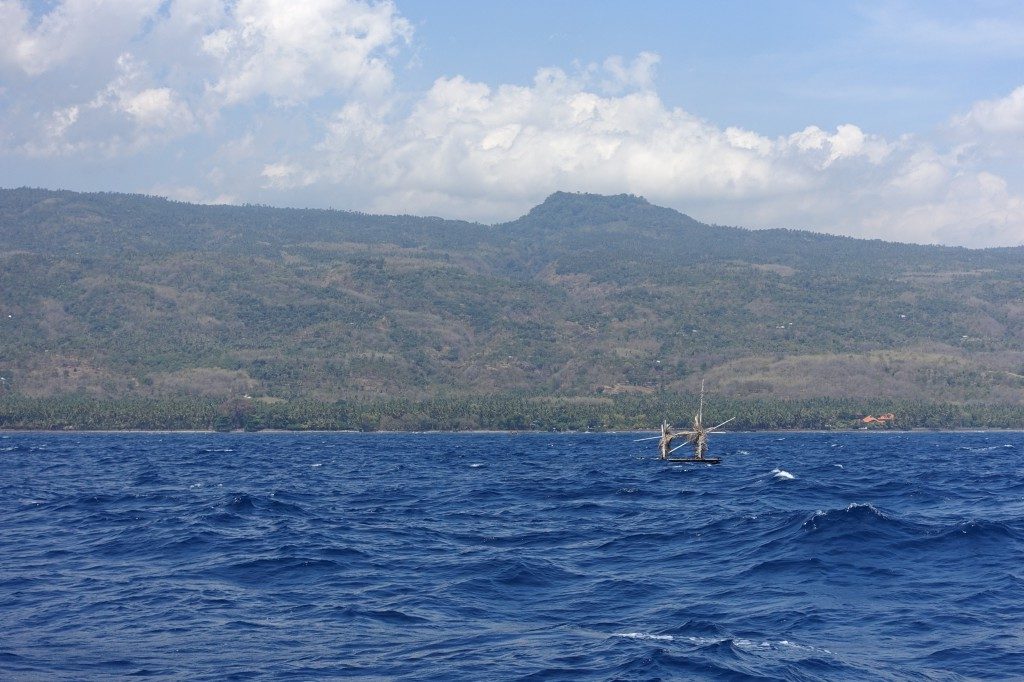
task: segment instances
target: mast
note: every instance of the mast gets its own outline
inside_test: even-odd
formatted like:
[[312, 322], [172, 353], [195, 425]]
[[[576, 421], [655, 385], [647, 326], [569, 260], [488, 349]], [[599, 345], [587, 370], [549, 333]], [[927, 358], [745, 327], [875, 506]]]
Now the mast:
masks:
[[704, 400], [704, 379], [702, 379], [701, 384], [699, 403], [699, 408], [696, 419], [696, 426], [699, 427], [702, 425], [702, 415]]
[[[708, 449], [708, 435], [736, 418], [730, 418], [720, 424], [707, 428], [703, 426], [704, 379], [701, 383], [698, 411], [693, 419], [693, 425], [691, 429], [678, 431], [672, 428], [667, 419], [662, 422], [660, 436], [639, 439], [635, 442], [659, 439], [659, 459], [668, 459], [671, 454], [680, 448], [689, 445], [694, 449], [694, 459], [681, 461], [702, 461]], [[672, 441], [677, 438], [682, 438], [685, 442], [673, 448]], [[720, 460], [714, 459], [711, 463], [716, 463]]]

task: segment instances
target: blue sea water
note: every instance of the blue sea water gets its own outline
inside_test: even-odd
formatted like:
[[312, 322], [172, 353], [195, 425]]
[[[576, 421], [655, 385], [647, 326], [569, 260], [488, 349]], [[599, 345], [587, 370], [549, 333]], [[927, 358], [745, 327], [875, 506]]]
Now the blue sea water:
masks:
[[904, 680], [1021, 679], [1024, 673], [1024, 433], [723, 433], [710, 444], [722, 465], [674, 465], [656, 460], [653, 443], [634, 443], [635, 434], [0, 434], [0, 679], [218, 679], [339, 677], [432, 679], [661, 679]]

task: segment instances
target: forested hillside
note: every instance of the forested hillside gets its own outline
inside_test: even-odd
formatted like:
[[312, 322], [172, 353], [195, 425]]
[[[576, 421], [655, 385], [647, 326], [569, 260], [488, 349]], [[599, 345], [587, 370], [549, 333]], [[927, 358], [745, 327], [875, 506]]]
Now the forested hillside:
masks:
[[0, 392], [24, 398], [76, 395], [110, 398], [180, 397], [338, 400], [505, 394], [592, 397], [691, 392], [703, 376], [714, 394], [735, 399], [881, 398], [1011, 404], [1024, 402], [1024, 248], [975, 250], [866, 241], [788, 230], [757, 231], [706, 225], [637, 197], [556, 193], [519, 220], [495, 226], [412, 216], [379, 216], [337, 211], [190, 205], [146, 196], [17, 189], [0, 193]]

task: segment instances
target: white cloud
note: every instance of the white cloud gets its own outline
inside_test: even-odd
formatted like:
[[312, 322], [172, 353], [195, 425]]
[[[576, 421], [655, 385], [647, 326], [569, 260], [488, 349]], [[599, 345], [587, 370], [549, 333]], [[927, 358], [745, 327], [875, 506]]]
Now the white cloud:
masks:
[[151, 128], [187, 128], [192, 126], [192, 116], [187, 106], [176, 100], [174, 93], [168, 87], [146, 89], [136, 93], [122, 95], [119, 102], [121, 109], [130, 115], [139, 126]]
[[835, 133], [830, 135], [816, 126], [810, 126], [801, 131], [791, 134], [787, 139], [788, 145], [802, 153], [821, 152], [813, 157], [818, 159], [818, 164], [823, 170], [840, 159], [862, 157], [874, 164], [880, 164], [892, 150], [892, 145], [878, 136], [867, 136], [857, 125], [841, 124], [837, 128]]
[[260, 175], [266, 180], [265, 187], [278, 188], [290, 188], [303, 187], [313, 184], [317, 179], [317, 173], [303, 170], [299, 165], [282, 162], [264, 165]]
[[355, 89], [365, 93], [378, 95], [388, 90], [393, 79], [387, 56], [389, 51], [411, 37], [411, 24], [400, 16], [392, 3], [371, 4], [360, 0], [307, 0], [298, 3], [287, 0], [240, 0], [233, 8], [229, 25], [203, 36], [203, 50], [220, 63], [221, 73], [209, 89], [228, 104], [243, 102], [264, 94], [282, 103], [295, 103], [318, 97], [329, 91]]
[[[778, 143], [744, 130], [722, 131], [680, 109], [670, 109], [639, 79], [635, 91], [615, 96], [601, 96], [584, 88], [590, 77], [575, 79], [558, 70], [546, 69], [539, 72], [532, 86], [501, 86], [496, 89], [458, 77], [438, 79], [407, 115], [381, 125], [379, 115], [349, 106], [338, 113], [316, 155], [306, 162], [326, 166], [328, 179], [336, 183], [372, 182], [379, 196], [376, 208], [453, 212], [483, 205], [482, 196], [516, 197], [521, 202], [535, 201], [556, 188], [610, 192], [633, 191], [661, 200], [710, 195], [725, 197], [756, 195], [803, 179], [773, 166], [770, 156]], [[423, 197], [417, 205], [400, 207], [391, 198]], [[493, 212], [475, 217], [494, 218]], [[620, 70], [635, 73], [631, 65]]]
[[134, 153], [154, 143], [163, 142], [186, 135], [196, 129], [197, 122], [189, 106], [169, 87], [152, 87], [152, 79], [145, 66], [126, 53], [117, 59], [118, 75], [87, 102], [56, 108], [46, 119], [36, 122], [35, 133], [21, 146], [21, 151], [31, 157], [65, 156], [82, 153], [116, 156]]
[[0, 20], [9, 39], [0, 42], [0, 72], [7, 71], [16, 84], [6, 95], [9, 103], [0, 137], [0, 147], [36, 158], [98, 152], [106, 156], [128, 155], [201, 131], [215, 135], [225, 107], [267, 96], [277, 103], [298, 104], [329, 93], [362, 97], [387, 93], [393, 79], [389, 59], [411, 36], [411, 27], [391, 3], [360, 0], [314, 0], [297, 4], [280, 0], [244, 0], [212, 3], [199, 0], [63, 0], [35, 17], [20, 0], [0, 0]]
[[947, 186], [952, 177], [951, 163], [948, 159], [944, 159], [930, 149], [922, 149], [912, 154], [893, 169], [889, 185], [891, 193], [913, 199], [930, 197]]
[[[372, 210], [424, 212], [489, 220], [509, 218], [508, 205], [521, 212], [556, 188], [611, 193], [632, 192], [684, 210], [707, 209], [701, 217], [717, 220], [726, 215], [743, 225], [763, 226], [792, 224], [794, 215], [834, 231], [853, 231], [856, 225], [834, 223], [837, 213], [846, 216], [853, 193], [835, 188], [846, 181], [879, 186], [889, 179], [887, 161], [901, 146], [864, 132], [855, 125], [842, 125], [830, 133], [813, 126], [792, 135], [774, 139], [737, 127], [722, 129], [679, 108], [667, 107], [642, 76], [627, 91], [612, 95], [596, 94], [589, 87], [606, 82], [591, 68], [574, 78], [557, 69], [542, 69], [531, 86], [490, 86], [460, 77], [440, 78], [404, 116], [349, 104], [337, 113], [315, 153], [290, 162], [299, 163], [324, 186], [360, 187]], [[615, 78], [624, 73], [644, 73], [653, 60], [643, 55], [630, 66], [615, 58], [604, 63]]]
[[966, 115], [954, 118], [954, 125], [960, 128], [980, 132], [984, 134], [1001, 136], [1006, 135], [1019, 135], [1024, 132], [1024, 86], [1020, 86], [1003, 98], [980, 101], [974, 104]]
[[210, 195], [200, 188], [192, 185], [156, 185], [148, 188], [147, 193], [158, 196], [162, 196], [172, 200], [201, 204], [221, 205], [226, 204], [239, 204], [237, 198], [228, 194]]
[[645, 90], [654, 89], [654, 68], [660, 61], [660, 55], [648, 52], [642, 52], [631, 63], [625, 63], [621, 56], [613, 56], [606, 59], [603, 64], [605, 77], [602, 82], [605, 91], [612, 94], [635, 88]]
[[882, 207], [865, 219], [865, 227], [889, 238], [926, 243], [938, 243], [977, 246], [1024, 245], [1024, 198], [1009, 191], [1006, 180], [991, 173], [980, 172], [953, 177], [932, 200], [894, 207]]
[[[663, 101], [655, 86], [659, 56], [645, 51], [632, 60], [614, 56], [571, 72], [544, 67], [525, 86], [479, 82], [457, 75], [439, 78], [424, 92], [396, 92], [392, 78], [400, 50], [411, 41], [412, 28], [393, 3], [368, 0], [245, 0], [214, 2], [203, 0], [61, 0], [34, 14], [19, 0], [0, 0], [0, 71], [3, 75], [0, 158], [66, 166], [70, 161], [138, 155], [175, 162], [175, 179], [163, 193], [182, 198], [318, 204], [387, 212], [429, 213], [491, 221], [513, 218], [556, 189], [640, 194], [708, 221], [758, 227], [798, 227], [867, 237], [986, 246], [1024, 242], [1021, 202], [1024, 178], [1015, 161], [1024, 149], [1024, 86], [998, 98], [977, 102], [938, 131], [887, 139], [852, 121], [827, 129], [803, 121], [792, 133], [770, 136], [749, 128], [719, 125]], [[919, 40], [972, 41], [991, 27], [973, 25], [971, 38], [934, 30]], [[120, 189], [136, 190], [128, 161]]]
[[66, 0], [57, 4], [48, 12], [34, 20], [32, 13], [21, 0], [0, 0], [0, 25], [4, 26], [4, 39], [0, 44], [0, 64], [12, 67], [30, 77], [38, 76], [68, 62], [81, 67], [81, 59], [118, 52], [142, 30], [145, 20], [153, 15], [160, 6], [159, 0]]
[[80, 108], [75, 105], [54, 110], [41, 122], [39, 135], [35, 139], [28, 141], [22, 146], [22, 151], [29, 157], [43, 157], [75, 152], [75, 146], [67, 141], [67, 134], [70, 128], [76, 124], [80, 115]]
[[[295, 185], [350, 188], [366, 210], [439, 214], [492, 221], [515, 217], [555, 188], [610, 193], [633, 192], [712, 221], [758, 227], [783, 226], [894, 240], [986, 246], [1021, 243], [1024, 226], [1020, 195], [1002, 175], [985, 169], [986, 155], [966, 154], [963, 145], [941, 152], [922, 138], [906, 136], [891, 141], [846, 123], [829, 132], [815, 126], [776, 139], [735, 127], [722, 129], [679, 108], [669, 108], [641, 77], [627, 92], [601, 95], [591, 87], [606, 82], [591, 68], [574, 78], [557, 69], [542, 69], [531, 86], [491, 86], [458, 76], [438, 79], [407, 114], [349, 103], [335, 115], [315, 153], [289, 156], [287, 181]], [[611, 60], [613, 74], [633, 72], [619, 60]]]
[[137, 62], [132, 55], [125, 53], [118, 58], [119, 75], [101, 92], [93, 99], [89, 106], [94, 109], [106, 108], [127, 115], [138, 130], [150, 133], [159, 131], [171, 136], [183, 135], [195, 129], [196, 121], [191, 109], [170, 87], [149, 87], [153, 79], [147, 75], [145, 65]]

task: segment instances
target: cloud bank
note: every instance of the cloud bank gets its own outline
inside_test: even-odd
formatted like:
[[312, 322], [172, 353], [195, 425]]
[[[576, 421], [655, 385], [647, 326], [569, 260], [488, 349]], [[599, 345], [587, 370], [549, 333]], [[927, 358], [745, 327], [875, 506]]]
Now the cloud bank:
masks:
[[[658, 54], [610, 55], [601, 64], [542, 69], [526, 84], [483, 84], [458, 75], [439, 77], [426, 92], [399, 92], [394, 81], [414, 41], [413, 28], [393, 3], [364, 0], [317, 0], [298, 4], [275, 0], [240, 0], [234, 3], [65, 0], [36, 15], [20, 0], [0, 0], [0, 18], [10, 38], [0, 49], [1, 155], [7, 164], [26, 160], [55, 170], [98, 158], [123, 174], [111, 189], [160, 192], [184, 199], [322, 205], [384, 212], [427, 213], [497, 222], [517, 216], [555, 190], [640, 194], [710, 222], [758, 227], [791, 227], [891, 240], [983, 246], [1024, 244], [1024, 178], [1011, 161], [1024, 151], [1024, 87], [950, 115], [944, 129], [886, 139], [851, 122], [826, 131], [810, 123], [781, 137], [719, 125], [667, 104], [657, 91]], [[133, 186], [132, 164], [166, 158], [175, 175], [154, 186]], [[9, 171], [4, 184], [20, 184]]]

